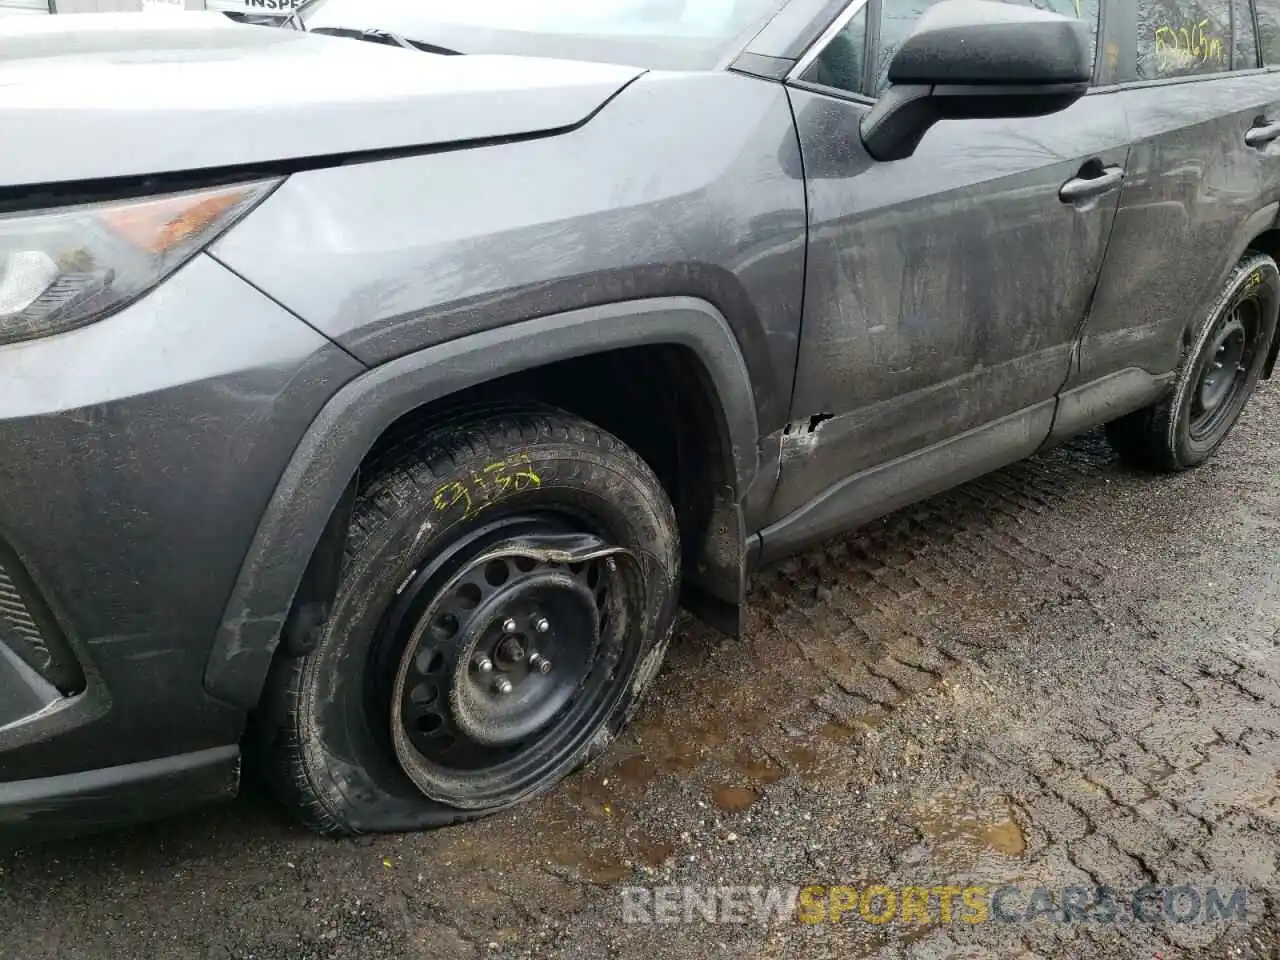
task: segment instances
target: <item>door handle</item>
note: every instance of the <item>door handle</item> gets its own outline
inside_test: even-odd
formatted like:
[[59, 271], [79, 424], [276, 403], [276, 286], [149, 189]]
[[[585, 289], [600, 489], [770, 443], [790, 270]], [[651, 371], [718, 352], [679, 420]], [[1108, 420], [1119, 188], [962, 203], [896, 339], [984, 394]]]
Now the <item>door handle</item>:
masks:
[[1280, 138], [1280, 122], [1260, 124], [1248, 130], [1245, 135], [1245, 142], [1248, 147], [1263, 147]]
[[1091, 177], [1078, 177], [1068, 181], [1061, 187], [1059, 195], [1063, 203], [1074, 203], [1100, 196], [1111, 191], [1120, 185], [1124, 177], [1124, 170], [1120, 167], [1105, 167], [1099, 176]]

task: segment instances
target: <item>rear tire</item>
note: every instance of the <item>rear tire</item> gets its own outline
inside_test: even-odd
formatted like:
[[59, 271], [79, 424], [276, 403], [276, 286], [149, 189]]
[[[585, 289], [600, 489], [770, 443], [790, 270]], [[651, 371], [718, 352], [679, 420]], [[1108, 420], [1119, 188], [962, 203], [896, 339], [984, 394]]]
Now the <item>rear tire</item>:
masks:
[[1179, 365], [1173, 390], [1162, 401], [1109, 423], [1106, 427], [1108, 441], [1123, 461], [1140, 468], [1170, 472], [1193, 468], [1207, 461], [1227, 437], [1253, 393], [1265, 365], [1280, 309], [1280, 271], [1271, 256], [1250, 252], [1232, 271], [1214, 308], [1196, 331]]
[[392, 442], [367, 466], [350, 529], [342, 578], [328, 623], [314, 650], [298, 658], [281, 654], [273, 666], [261, 715], [274, 718], [266, 753], [268, 777], [276, 792], [312, 829], [329, 834], [414, 830], [474, 819], [508, 808], [548, 788], [603, 751], [630, 717], [661, 662], [675, 621], [680, 548], [673, 508], [652, 470], [618, 439], [581, 419], [546, 406], [513, 405], [471, 411], [422, 433]]

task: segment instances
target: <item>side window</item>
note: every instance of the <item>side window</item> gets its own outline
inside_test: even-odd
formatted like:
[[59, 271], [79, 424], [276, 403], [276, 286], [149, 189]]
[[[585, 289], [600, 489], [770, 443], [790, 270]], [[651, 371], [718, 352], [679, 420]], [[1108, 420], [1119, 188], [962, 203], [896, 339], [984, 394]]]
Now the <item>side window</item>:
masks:
[[1141, 79], [1158, 79], [1219, 73], [1230, 69], [1229, 50], [1231, 42], [1231, 0], [1137, 0], [1137, 76]]
[[802, 76], [804, 80], [852, 93], [862, 92], [865, 82], [867, 9], [865, 5], [827, 45]]
[[1231, 66], [1233, 70], [1249, 70], [1259, 66], [1258, 59], [1257, 36], [1255, 29], [1252, 8], [1249, 0], [1233, 0], [1232, 12], [1234, 33], [1233, 49]]
[[[880, 30], [880, 48], [877, 54], [877, 68], [874, 95], [878, 96], [887, 85], [888, 68], [893, 57], [920, 17], [937, 0], [883, 0]], [[1091, 54], [1096, 56], [1100, 0], [1003, 0], [1084, 20], [1091, 29]]]
[[1267, 66], [1280, 66], [1280, 0], [1256, 0], [1255, 6], [1263, 64]]

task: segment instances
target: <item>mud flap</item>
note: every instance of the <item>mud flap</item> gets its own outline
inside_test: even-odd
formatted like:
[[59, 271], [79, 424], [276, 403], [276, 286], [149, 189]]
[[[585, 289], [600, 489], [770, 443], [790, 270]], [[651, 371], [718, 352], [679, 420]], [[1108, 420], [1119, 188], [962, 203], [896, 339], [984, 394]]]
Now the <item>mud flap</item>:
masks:
[[742, 509], [735, 501], [732, 490], [727, 486], [717, 489], [707, 532], [695, 560], [691, 562], [686, 548], [686, 567], [680, 601], [690, 612], [713, 628], [733, 638], [741, 638], [745, 631], [746, 564], [745, 547], [747, 540]]

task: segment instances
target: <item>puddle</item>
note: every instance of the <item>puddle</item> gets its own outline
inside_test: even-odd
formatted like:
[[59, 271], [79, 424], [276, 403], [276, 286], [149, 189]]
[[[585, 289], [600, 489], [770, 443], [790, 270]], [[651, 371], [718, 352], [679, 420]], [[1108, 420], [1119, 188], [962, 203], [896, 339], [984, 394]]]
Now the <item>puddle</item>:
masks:
[[858, 715], [845, 723], [827, 722], [779, 751], [793, 773], [809, 782], [818, 781], [843, 769], [840, 763], [856, 760], [856, 749], [869, 731], [887, 718], [887, 714], [879, 712]]
[[810, 747], [797, 745], [789, 748], [785, 752], [785, 756], [796, 769], [797, 774], [806, 779], [810, 779], [820, 774], [822, 766], [818, 752]]
[[1021, 856], [1026, 850], [1026, 839], [1020, 827], [1014, 821], [1010, 820], [1003, 823], [990, 826], [984, 831], [983, 838], [987, 846], [1004, 856], [1015, 857]]
[[[993, 853], [1012, 858], [1022, 856], [1027, 848], [1026, 839], [1020, 827], [1010, 816], [1007, 805], [976, 804], [967, 805], [960, 798], [944, 794], [933, 798], [915, 809], [915, 824], [935, 852], [944, 856], [976, 859], [986, 853]], [[983, 813], [974, 812], [974, 806], [986, 808]]]
[[877, 728], [890, 717], [890, 712], [878, 709], [855, 716], [852, 721], [853, 726], [862, 730], [872, 730]]
[[786, 773], [785, 769], [766, 758], [752, 756], [748, 751], [742, 750], [735, 756], [734, 763], [735, 768], [746, 777], [763, 784], [771, 784], [783, 778]]
[[724, 811], [741, 811], [753, 805], [760, 797], [759, 793], [752, 788], [723, 784], [712, 789], [712, 795], [715, 805]]
[[611, 781], [615, 778], [627, 786], [637, 788], [645, 786], [658, 776], [659, 772], [655, 764], [644, 756], [633, 756], [624, 761], [616, 768], [610, 772], [609, 777]]
[[863, 738], [867, 732], [874, 729], [886, 720], [890, 714], [883, 711], [875, 711], [853, 716], [847, 724], [843, 723], [829, 722], [818, 728], [815, 734], [822, 740], [835, 745], [844, 745]]
[[838, 723], [831, 722], [825, 724], [815, 732], [818, 737], [833, 744], [845, 744], [855, 737], [860, 732], [852, 728]]
[[603, 853], [590, 853], [580, 845], [558, 845], [551, 854], [552, 861], [560, 866], [576, 873], [584, 879], [598, 883], [616, 883], [633, 876], [633, 867]]
[[675, 853], [675, 846], [671, 843], [646, 840], [642, 840], [636, 844], [635, 852], [638, 859], [647, 865], [655, 868], [660, 867], [670, 859]]
[[[645, 755], [654, 768], [654, 775], [661, 773], [687, 774], [693, 772], [706, 760], [707, 756], [730, 742], [729, 729], [733, 729], [731, 719], [721, 722], [709, 722], [693, 726], [683, 725], [674, 718], [668, 727], [666, 717], [658, 717], [635, 731], [636, 740], [643, 745]], [[735, 737], [739, 738], [748, 731], [734, 729]]]
[[617, 883], [629, 878], [633, 875], [633, 867], [615, 861], [592, 858], [573, 865], [583, 876], [598, 883]]

